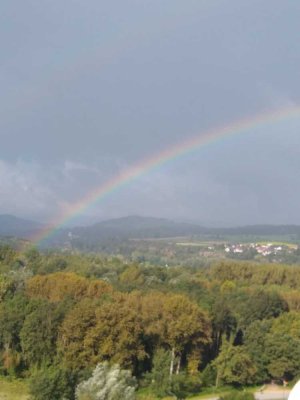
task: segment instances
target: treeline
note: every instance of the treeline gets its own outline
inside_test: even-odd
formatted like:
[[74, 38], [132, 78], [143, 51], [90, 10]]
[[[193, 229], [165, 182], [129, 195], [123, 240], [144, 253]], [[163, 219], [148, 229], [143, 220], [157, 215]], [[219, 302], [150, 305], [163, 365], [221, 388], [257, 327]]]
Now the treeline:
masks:
[[[31, 390], [35, 399], [74, 399], [76, 386], [83, 380], [89, 378], [94, 368], [100, 363], [118, 364], [124, 369], [130, 370], [137, 379], [139, 388], [147, 388], [155, 394], [156, 398], [172, 393], [181, 398], [210, 386], [229, 384], [237, 387], [252, 384], [260, 384], [272, 379], [291, 380], [300, 375], [300, 267], [268, 264], [264, 265], [232, 262], [223, 262], [206, 269], [198, 269], [178, 267], [158, 267], [139, 264], [129, 264], [120, 257], [108, 258], [92, 255], [43, 253], [33, 250], [20, 254], [5, 245], [0, 250], [0, 373], [4, 375], [32, 378]], [[57, 391], [49, 394], [49, 386]]]

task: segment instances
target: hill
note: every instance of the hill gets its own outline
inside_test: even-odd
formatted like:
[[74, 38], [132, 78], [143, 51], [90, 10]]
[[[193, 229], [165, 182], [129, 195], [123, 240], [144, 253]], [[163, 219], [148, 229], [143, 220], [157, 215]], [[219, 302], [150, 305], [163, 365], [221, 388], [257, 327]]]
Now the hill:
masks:
[[12, 215], [4, 214], [0, 216], [0, 236], [9, 236], [21, 238], [29, 238], [37, 231], [42, 228], [42, 224], [37, 222], [21, 218]]
[[[238, 241], [246, 241], [275, 240], [275, 238], [289, 241], [298, 242], [300, 238], [300, 226], [294, 225], [256, 225], [226, 228], [208, 228], [195, 223], [178, 222], [163, 218], [146, 217], [136, 216], [128, 216], [120, 218], [111, 219], [95, 223], [89, 226], [81, 226], [61, 229], [44, 242], [44, 247], [68, 247], [84, 249], [97, 249], [103, 245], [111, 247], [118, 243], [134, 239], [152, 239], [175, 238], [182, 237], [189, 238], [196, 237], [204, 240], [209, 239], [227, 241], [233, 240]], [[0, 238], [7, 240], [17, 238], [28, 239], [43, 227], [41, 223], [9, 215], [0, 215]]]
[[72, 229], [72, 231], [75, 235], [86, 236], [95, 236], [97, 237], [110, 236], [122, 238], [158, 238], [182, 236], [197, 234], [202, 234], [209, 233], [209, 229], [200, 226], [195, 224], [176, 222], [167, 219], [159, 218], [135, 216], [128, 216], [128, 217], [106, 220], [87, 227], [81, 227]]
[[250, 225], [248, 226], [244, 226], [228, 228], [216, 228], [211, 230], [219, 234], [242, 235], [261, 235], [265, 236], [268, 235], [272, 236], [277, 235], [300, 235], [300, 226], [296, 225]]

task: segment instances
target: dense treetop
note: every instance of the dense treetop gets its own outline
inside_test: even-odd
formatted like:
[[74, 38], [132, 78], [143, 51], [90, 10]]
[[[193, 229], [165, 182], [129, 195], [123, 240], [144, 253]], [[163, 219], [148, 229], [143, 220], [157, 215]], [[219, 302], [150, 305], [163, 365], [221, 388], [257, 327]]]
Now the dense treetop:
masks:
[[90, 376], [92, 370], [100, 363], [107, 362], [130, 371], [137, 379], [140, 386], [148, 385], [157, 396], [170, 393], [190, 393], [194, 390], [212, 385], [230, 384], [237, 386], [263, 382], [273, 379], [292, 379], [300, 374], [298, 362], [300, 355], [300, 268], [295, 266], [226, 261], [217, 263], [207, 268], [162, 267], [139, 263], [129, 263], [121, 257], [103, 257], [94, 254], [40, 253], [35, 250], [19, 253], [7, 247], [1, 247], [0, 252], [0, 372], [5, 375], [22, 376], [33, 376], [39, 371], [39, 377], [35, 382], [58, 380], [70, 398], [74, 397], [76, 385]]

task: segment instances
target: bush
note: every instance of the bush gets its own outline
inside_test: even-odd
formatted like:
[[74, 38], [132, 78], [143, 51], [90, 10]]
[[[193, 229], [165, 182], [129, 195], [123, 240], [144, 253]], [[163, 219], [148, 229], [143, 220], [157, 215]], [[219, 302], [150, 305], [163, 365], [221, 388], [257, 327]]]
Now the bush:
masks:
[[201, 388], [200, 379], [199, 375], [192, 376], [184, 373], [182, 373], [177, 375], [173, 375], [171, 385], [171, 389], [169, 394], [175, 395], [177, 399], [184, 399], [199, 392]]
[[107, 363], [100, 363], [94, 370], [91, 378], [79, 384], [76, 389], [76, 400], [135, 400], [135, 378], [132, 377], [130, 371], [120, 369], [119, 365], [115, 365], [111, 366]]
[[75, 400], [74, 388], [75, 390], [75, 379], [73, 375], [68, 371], [60, 369], [57, 367], [53, 366], [51, 367], [43, 368], [34, 373], [30, 381], [29, 389], [33, 400]]
[[210, 364], [207, 365], [203, 371], [202, 370], [201, 377], [202, 385], [205, 387], [210, 387], [215, 386], [216, 382], [217, 372], [215, 366], [210, 363]]
[[255, 398], [253, 394], [252, 393], [244, 392], [233, 392], [228, 394], [227, 394], [221, 397], [220, 400], [254, 400]]

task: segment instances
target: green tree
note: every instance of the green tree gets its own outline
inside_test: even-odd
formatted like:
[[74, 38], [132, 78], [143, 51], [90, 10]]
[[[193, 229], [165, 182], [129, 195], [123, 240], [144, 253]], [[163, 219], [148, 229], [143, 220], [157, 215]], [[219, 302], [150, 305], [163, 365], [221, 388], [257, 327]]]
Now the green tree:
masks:
[[255, 364], [257, 369], [255, 377], [255, 381], [262, 383], [269, 379], [268, 366], [268, 357], [265, 352], [266, 343], [266, 338], [270, 331], [272, 326], [273, 320], [269, 320], [255, 321], [245, 330], [244, 342], [248, 352]]
[[62, 308], [43, 300], [45, 301], [32, 301], [29, 306], [33, 309], [28, 313], [26, 317], [20, 333], [22, 351], [24, 359], [29, 366], [35, 365], [39, 366], [45, 363], [52, 363], [56, 355], [56, 345], [59, 327], [62, 322], [64, 315]]
[[243, 329], [250, 325], [253, 321], [266, 319], [274, 317], [277, 317], [284, 312], [288, 310], [287, 305], [280, 295], [275, 291], [258, 290], [253, 292], [249, 295], [247, 300], [239, 303], [238, 305], [239, 313], [239, 326]]
[[300, 341], [287, 334], [282, 335], [281, 333], [270, 333], [266, 336], [265, 345], [265, 354], [268, 361], [268, 371], [271, 376], [276, 379], [286, 379], [290, 380], [300, 373], [300, 367], [299, 363], [300, 357]]
[[276, 334], [287, 335], [285, 334], [291, 335], [294, 339], [299, 340], [300, 340], [300, 314], [299, 312], [291, 311], [292, 312], [285, 313], [281, 315], [277, 318], [273, 320], [272, 325], [271, 332]]
[[32, 375], [29, 386], [30, 393], [33, 400], [75, 400], [75, 377], [69, 371], [61, 369], [57, 365], [49, 367], [45, 367], [37, 371]]
[[37, 273], [43, 262], [44, 261], [42, 256], [39, 252], [35, 247], [30, 247], [25, 253], [25, 261], [27, 266], [35, 273]]
[[152, 372], [148, 374], [148, 378], [151, 383], [150, 385], [154, 394], [160, 398], [166, 396], [170, 393], [171, 387], [169, 369], [170, 368], [171, 352], [163, 349], [158, 349], [155, 353], [153, 359], [153, 365], [151, 371]]
[[11, 276], [5, 275], [0, 275], [0, 302], [1, 302], [6, 299], [4, 298], [10, 297], [14, 294], [15, 290], [15, 283]]
[[[222, 342], [222, 338], [224, 335], [226, 339], [229, 340], [231, 336], [236, 332], [237, 322], [235, 316], [233, 315], [232, 308], [230, 305], [227, 297], [223, 295], [214, 302], [211, 313], [212, 315], [213, 337], [213, 352], [215, 356], [218, 352]], [[224, 282], [227, 283], [228, 281]]]
[[27, 300], [24, 296], [19, 294], [0, 304], [0, 349], [2, 357], [4, 369], [10, 373], [15, 373], [21, 362], [21, 356], [20, 333], [25, 319]]
[[0, 244], [0, 265], [12, 266], [17, 257], [17, 253], [11, 246], [4, 244]]
[[217, 370], [217, 378], [216, 385], [217, 387], [220, 381], [228, 384], [239, 385], [244, 385], [252, 383], [256, 372], [256, 368], [254, 363], [247, 352], [245, 346], [235, 346], [228, 342], [224, 340], [219, 356], [214, 360], [214, 364]]

